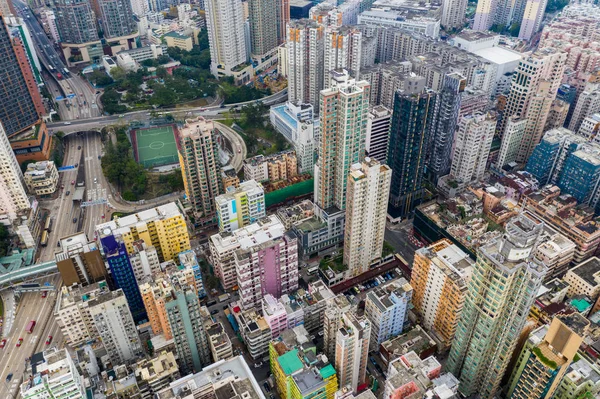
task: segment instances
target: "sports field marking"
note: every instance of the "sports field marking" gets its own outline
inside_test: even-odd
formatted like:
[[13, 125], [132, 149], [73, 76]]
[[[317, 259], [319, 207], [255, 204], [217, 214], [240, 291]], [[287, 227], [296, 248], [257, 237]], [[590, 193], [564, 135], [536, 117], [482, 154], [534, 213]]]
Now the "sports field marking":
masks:
[[155, 141], [149, 144], [151, 145], [147, 146], [151, 149], [156, 150], [163, 148], [165, 145], [165, 143], [161, 141]]

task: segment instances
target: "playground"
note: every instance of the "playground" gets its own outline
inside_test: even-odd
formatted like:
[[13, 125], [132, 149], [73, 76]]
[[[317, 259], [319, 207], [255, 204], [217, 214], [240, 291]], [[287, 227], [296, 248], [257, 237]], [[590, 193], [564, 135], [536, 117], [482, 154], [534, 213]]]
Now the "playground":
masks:
[[177, 127], [173, 125], [162, 126], [140, 129], [131, 130], [131, 138], [135, 160], [144, 167], [148, 169], [161, 166], [178, 163], [177, 136]]

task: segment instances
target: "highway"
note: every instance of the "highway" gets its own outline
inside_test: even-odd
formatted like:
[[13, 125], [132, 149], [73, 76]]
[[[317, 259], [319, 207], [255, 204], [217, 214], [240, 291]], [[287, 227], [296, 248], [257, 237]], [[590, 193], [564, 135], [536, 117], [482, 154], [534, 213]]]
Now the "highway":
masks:
[[[64, 344], [64, 340], [53, 316], [54, 307], [57, 296], [55, 291], [49, 291], [46, 298], [42, 298], [42, 294], [38, 292], [26, 293], [22, 295], [17, 308], [17, 312], [12, 330], [3, 337], [7, 340], [6, 345], [0, 352], [0, 398], [16, 398], [20, 385], [25, 365], [25, 360], [34, 353], [41, 351], [48, 347], [45, 343], [49, 335], [53, 336], [50, 346], [57, 345], [60, 349]], [[42, 284], [49, 282], [57, 287], [61, 282], [60, 275], [56, 274], [36, 281]], [[36, 325], [32, 334], [25, 333], [25, 326], [32, 320], [36, 320]], [[11, 381], [7, 383], [6, 378], [9, 373], [14, 373]], [[16, 347], [19, 337], [24, 339], [20, 347]]]
[[228, 164], [231, 166], [238, 172], [240, 171], [243, 165], [243, 162], [247, 155], [247, 148], [245, 142], [239, 134], [229, 127], [225, 125], [218, 122], [214, 122], [215, 127], [222, 133], [232, 146], [233, 157]]
[[[50, 92], [55, 98], [68, 95], [75, 95], [72, 99], [57, 101], [59, 104], [59, 113], [64, 120], [79, 119], [83, 119], [102, 115], [97, 103], [99, 94], [89, 83], [79, 76], [75, 71], [57, 82], [61, 86], [60, 93], [55, 90], [50, 90]], [[25, 4], [17, 0], [15, 0], [15, 5], [19, 10], [19, 12], [30, 32], [35, 44], [38, 57], [47, 70], [55, 75], [59, 72], [63, 75], [65, 75], [64, 71], [67, 67], [63, 61], [54, 44], [47, 36], [45, 32], [33, 13]]]
[[[89, 201], [101, 199], [105, 199], [109, 200], [112, 196], [109, 192], [109, 186], [102, 172], [101, 161], [98, 156], [102, 154], [102, 148], [101, 135], [88, 133], [81, 138], [85, 138], [83, 148], [83, 162], [85, 174], [85, 182], [86, 192], [83, 200]], [[84, 221], [82, 231], [86, 233], [89, 239], [94, 239], [95, 226], [104, 222], [103, 216], [106, 215], [107, 207], [106, 203], [83, 208]]]

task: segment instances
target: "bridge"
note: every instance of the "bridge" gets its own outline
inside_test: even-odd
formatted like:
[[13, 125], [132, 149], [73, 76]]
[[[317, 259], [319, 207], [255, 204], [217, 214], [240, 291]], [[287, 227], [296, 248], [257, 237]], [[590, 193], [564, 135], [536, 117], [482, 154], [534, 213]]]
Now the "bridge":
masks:
[[19, 285], [13, 286], [15, 294], [19, 294], [27, 292], [53, 291], [57, 288], [54, 285], [47, 283], [43, 285], [36, 283], [25, 283]]
[[55, 259], [47, 262], [39, 263], [34, 265], [28, 266], [6, 273], [0, 275], [0, 289], [8, 288], [20, 284], [28, 282], [40, 277], [48, 276], [57, 273], [58, 269]]

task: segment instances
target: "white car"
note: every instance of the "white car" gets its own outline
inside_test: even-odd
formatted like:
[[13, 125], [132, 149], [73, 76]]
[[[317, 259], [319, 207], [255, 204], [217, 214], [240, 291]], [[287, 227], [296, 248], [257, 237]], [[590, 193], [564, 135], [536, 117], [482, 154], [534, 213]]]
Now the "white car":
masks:
[[96, 176], [94, 179], [94, 183], [97, 183], [97, 179]]

